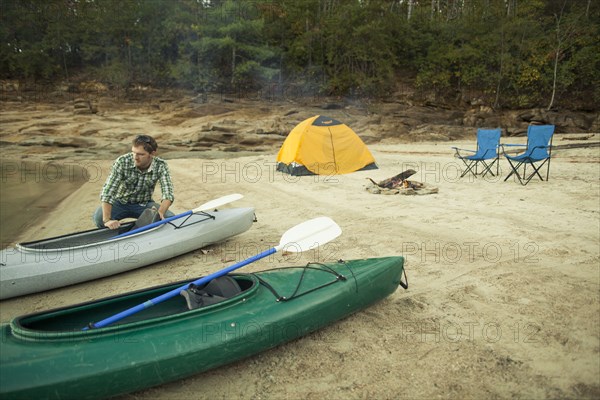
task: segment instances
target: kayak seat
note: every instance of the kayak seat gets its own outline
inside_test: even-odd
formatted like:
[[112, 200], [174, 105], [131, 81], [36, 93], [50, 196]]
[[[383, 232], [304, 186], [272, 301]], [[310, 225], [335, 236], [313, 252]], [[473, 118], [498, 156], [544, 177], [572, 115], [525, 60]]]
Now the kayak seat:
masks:
[[160, 215], [158, 214], [157, 210], [153, 209], [145, 209], [135, 222], [131, 230], [135, 229], [148, 225], [159, 220], [160, 219]]
[[190, 310], [218, 303], [228, 299], [242, 292], [242, 290], [236, 280], [229, 276], [222, 276], [212, 280], [205, 285], [198, 286], [193, 283], [189, 285], [187, 289], [180, 291], [180, 295], [184, 297]]

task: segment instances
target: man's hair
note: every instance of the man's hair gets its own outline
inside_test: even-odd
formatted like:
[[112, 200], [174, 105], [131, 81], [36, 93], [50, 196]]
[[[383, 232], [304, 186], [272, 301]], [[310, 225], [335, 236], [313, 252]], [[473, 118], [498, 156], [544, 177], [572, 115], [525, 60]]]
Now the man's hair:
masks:
[[133, 141], [133, 146], [143, 146], [144, 150], [145, 150], [149, 153], [151, 153], [157, 150], [158, 148], [157, 141], [156, 143], [155, 139], [148, 135], [137, 135]]

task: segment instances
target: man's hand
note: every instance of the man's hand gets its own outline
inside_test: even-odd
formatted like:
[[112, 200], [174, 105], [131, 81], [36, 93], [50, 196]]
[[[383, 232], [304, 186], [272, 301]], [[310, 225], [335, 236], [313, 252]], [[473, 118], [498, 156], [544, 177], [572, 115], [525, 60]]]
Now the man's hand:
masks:
[[119, 221], [117, 220], [107, 220], [104, 225], [109, 228], [115, 230], [113, 229], [118, 229], [121, 225]]
[[158, 210], [158, 213], [162, 221], [163, 220], [165, 219], [165, 214], [169, 208], [172, 203], [170, 200], [164, 199], [162, 201]]

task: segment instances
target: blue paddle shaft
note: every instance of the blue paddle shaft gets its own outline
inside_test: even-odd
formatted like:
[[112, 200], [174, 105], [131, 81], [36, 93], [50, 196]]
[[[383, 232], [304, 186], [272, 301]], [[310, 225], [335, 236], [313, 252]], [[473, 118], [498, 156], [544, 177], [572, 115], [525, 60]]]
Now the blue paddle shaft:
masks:
[[150, 229], [155, 227], [183, 217], [194, 213], [190, 210], [180, 214], [157, 221], [152, 223], [132, 230], [113, 237], [112, 236], [111, 240], [132, 235], [136, 233], [142, 232]]
[[[134, 314], [178, 295], [183, 290], [187, 290], [191, 283], [188, 283], [136, 306], [100, 321], [96, 323], [91, 324], [91, 327], [96, 328], [100, 328], [105, 327]], [[199, 286], [253, 262], [270, 255], [278, 250], [274, 247], [270, 249], [253, 256], [245, 260], [211, 274], [192, 282], [194, 284]], [[82, 330], [87, 330], [90, 328], [87, 327]]]

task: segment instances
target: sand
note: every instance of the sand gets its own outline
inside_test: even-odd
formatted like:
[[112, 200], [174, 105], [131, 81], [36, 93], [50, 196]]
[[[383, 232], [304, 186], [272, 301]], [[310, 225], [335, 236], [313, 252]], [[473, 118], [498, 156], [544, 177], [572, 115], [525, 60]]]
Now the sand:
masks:
[[[85, 301], [166, 282], [197, 277], [244, 259], [278, 241], [283, 231], [307, 219], [327, 214], [341, 226], [344, 234], [320, 250], [292, 256], [279, 255], [244, 267], [247, 272], [308, 262], [396, 255], [405, 256], [409, 289], [400, 288], [384, 301], [316, 333], [237, 363], [185, 379], [121, 397], [125, 399], [315, 399], [548, 398], [599, 398], [600, 394], [600, 154], [598, 148], [557, 150], [551, 165], [549, 182], [534, 181], [524, 187], [512, 180], [503, 183], [509, 164], [501, 159], [501, 179], [458, 179], [459, 161], [452, 157], [451, 145], [472, 148], [474, 141], [446, 143], [397, 143], [384, 141], [370, 146], [380, 169], [337, 176], [292, 177], [275, 172], [274, 152], [229, 159], [175, 159], [169, 161], [176, 188], [175, 212], [187, 210], [214, 198], [236, 192], [245, 197], [231, 206], [255, 206], [257, 221], [249, 231], [225, 243], [121, 275], [0, 302], [0, 320], [4, 322], [17, 315]], [[22, 234], [19, 240], [34, 239], [91, 228], [91, 219], [110, 160], [95, 163], [102, 175], [88, 181], [49, 212], [46, 219]], [[414, 196], [372, 194], [365, 190], [369, 177], [381, 181], [409, 168], [418, 171], [411, 179], [439, 188], [438, 194]]]

